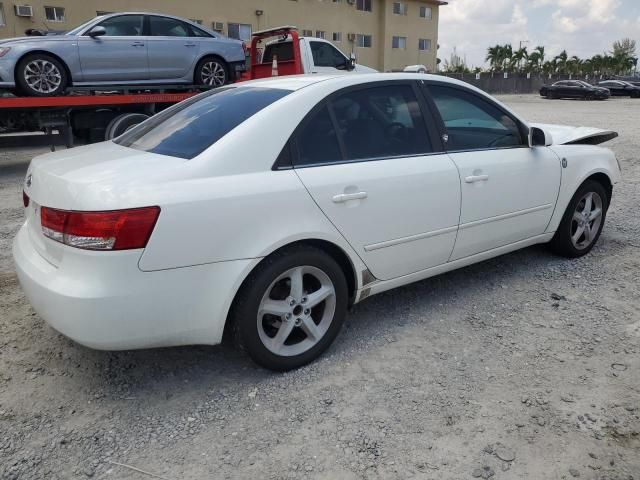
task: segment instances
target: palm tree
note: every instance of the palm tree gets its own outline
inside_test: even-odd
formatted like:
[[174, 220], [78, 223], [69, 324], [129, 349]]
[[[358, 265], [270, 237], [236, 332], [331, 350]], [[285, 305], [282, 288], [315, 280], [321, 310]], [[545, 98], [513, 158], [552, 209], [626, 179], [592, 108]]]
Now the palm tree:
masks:
[[487, 52], [486, 61], [489, 62], [492, 71], [498, 70], [501, 62], [501, 46], [497, 45], [493, 47], [489, 47]]
[[567, 67], [568, 55], [565, 49], [559, 55], [554, 58], [555, 62], [556, 61], [558, 73], [565, 74], [567, 73]]
[[511, 70], [516, 69], [514, 70], [520, 71], [521, 69], [522, 62], [528, 60], [529, 55], [526, 47], [521, 47], [513, 53], [510, 62], [510, 66], [509, 64]]
[[503, 70], [507, 70], [508, 66], [511, 64], [511, 60], [513, 55], [513, 49], [511, 45], [509, 44], [505, 44], [505, 45], [501, 47], [501, 67]]

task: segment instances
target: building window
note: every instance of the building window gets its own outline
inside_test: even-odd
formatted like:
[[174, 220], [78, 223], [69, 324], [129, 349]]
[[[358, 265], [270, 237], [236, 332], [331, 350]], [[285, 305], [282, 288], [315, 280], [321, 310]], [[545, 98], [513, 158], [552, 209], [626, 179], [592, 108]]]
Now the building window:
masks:
[[337, 42], [338, 43], [342, 41], [342, 32], [333, 32], [332, 38], [333, 42]]
[[393, 5], [393, 13], [397, 15], [407, 15], [408, 8], [408, 4], [407, 3], [399, 2], [394, 2]]
[[370, 48], [372, 47], [372, 37], [371, 35], [361, 34], [356, 34], [356, 45], [357, 47]]
[[422, 51], [426, 51], [431, 50], [431, 40], [429, 39], [419, 39], [418, 45], [418, 49]]
[[250, 41], [252, 33], [252, 27], [250, 24], [228, 23], [228, 37], [236, 39], [246, 41]]
[[333, 3], [341, 3], [342, 0], [333, 0]]
[[4, 10], [3, 5], [4, 4], [0, 3], [0, 26], [5, 26], [6, 24]]
[[44, 6], [46, 20], [48, 21], [57, 22], [65, 22], [65, 9], [61, 7]]
[[396, 36], [392, 36], [392, 48], [397, 49], [406, 49], [406, 45], [407, 37]]
[[423, 18], [428, 19], [432, 19], [432, 7], [426, 6], [421, 6], [419, 12], [420, 17]]
[[307, 37], [312, 37], [313, 35], [313, 31], [311, 30], [302, 30], [302, 36]]
[[356, 0], [356, 9], [362, 11], [371, 12], [372, 10], [372, 0]]
[[326, 32], [324, 31], [317, 30], [316, 33], [316, 38], [325, 39], [326, 37]]

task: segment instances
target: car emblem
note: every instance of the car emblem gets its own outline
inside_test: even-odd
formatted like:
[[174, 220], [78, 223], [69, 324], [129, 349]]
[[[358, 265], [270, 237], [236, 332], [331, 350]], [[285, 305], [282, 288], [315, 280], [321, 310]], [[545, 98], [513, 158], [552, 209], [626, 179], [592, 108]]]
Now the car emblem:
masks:
[[32, 183], [32, 174], [28, 174], [26, 178], [26, 185], [27, 187], [31, 187]]

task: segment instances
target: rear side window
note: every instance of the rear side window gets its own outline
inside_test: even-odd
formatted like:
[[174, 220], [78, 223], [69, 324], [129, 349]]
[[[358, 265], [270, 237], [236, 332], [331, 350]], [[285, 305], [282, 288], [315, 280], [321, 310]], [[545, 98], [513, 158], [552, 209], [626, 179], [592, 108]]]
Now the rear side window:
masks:
[[351, 161], [369, 158], [382, 158], [430, 153], [432, 149], [416, 96], [410, 85], [394, 85], [364, 89], [347, 93], [334, 100], [332, 104], [339, 130], [344, 142], [346, 158]]
[[307, 165], [333, 163], [337, 163], [343, 160], [335, 128], [329, 113], [328, 107], [325, 106], [318, 111], [306, 122], [297, 138], [298, 152], [297, 165], [302, 166]]
[[150, 16], [150, 32], [151, 36], [189, 37], [191, 29], [188, 24], [173, 18], [156, 16]]
[[461, 89], [438, 85], [430, 85], [428, 89], [444, 122], [448, 134], [447, 149], [451, 151], [518, 147], [523, 145], [523, 139], [516, 121], [504, 112], [497, 106], [479, 96]]
[[335, 97], [304, 123], [297, 135], [298, 155], [294, 162], [296, 166], [319, 165], [371, 159], [380, 159], [425, 154], [433, 151], [417, 99], [411, 86], [405, 84], [384, 86], [354, 90]]
[[264, 108], [289, 94], [289, 90], [247, 87], [230, 87], [212, 91], [196, 96], [162, 112], [115, 140], [120, 145], [148, 152], [188, 159], [193, 158], [215, 143], [233, 129]]

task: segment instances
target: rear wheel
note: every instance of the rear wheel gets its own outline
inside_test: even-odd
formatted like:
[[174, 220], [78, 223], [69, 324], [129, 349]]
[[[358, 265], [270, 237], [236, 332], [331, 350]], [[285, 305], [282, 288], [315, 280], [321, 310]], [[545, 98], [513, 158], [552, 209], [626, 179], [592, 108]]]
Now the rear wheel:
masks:
[[121, 135], [130, 129], [149, 118], [149, 115], [138, 113], [124, 113], [113, 118], [108, 124], [105, 130], [105, 140], [111, 140]]
[[552, 250], [557, 254], [571, 258], [579, 257], [589, 253], [597, 241], [604, 225], [608, 206], [608, 197], [605, 188], [599, 183], [593, 180], [587, 180], [576, 192], [572, 198], [557, 230], [549, 245]]
[[64, 65], [57, 59], [53, 56], [41, 53], [36, 53], [24, 57], [18, 64], [16, 68], [16, 82], [21, 93], [28, 96], [52, 96], [61, 95], [67, 87], [69, 79]]
[[343, 323], [347, 308], [348, 288], [343, 271], [333, 258], [317, 248], [306, 246], [297, 246], [277, 252], [263, 261], [245, 282], [234, 303], [230, 319], [234, 327], [237, 341], [255, 362], [268, 369], [283, 371], [297, 368], [312, 361], [328, 348], [337, 335]]
[[195, 71], [195, 83], [199, 85], [204, 85], [216, 87], [222, 86], [230, 82], [229, 68], [226, 63], [222, 60], [216, 57], [208, 57], [201, 60], [197, 65]]

